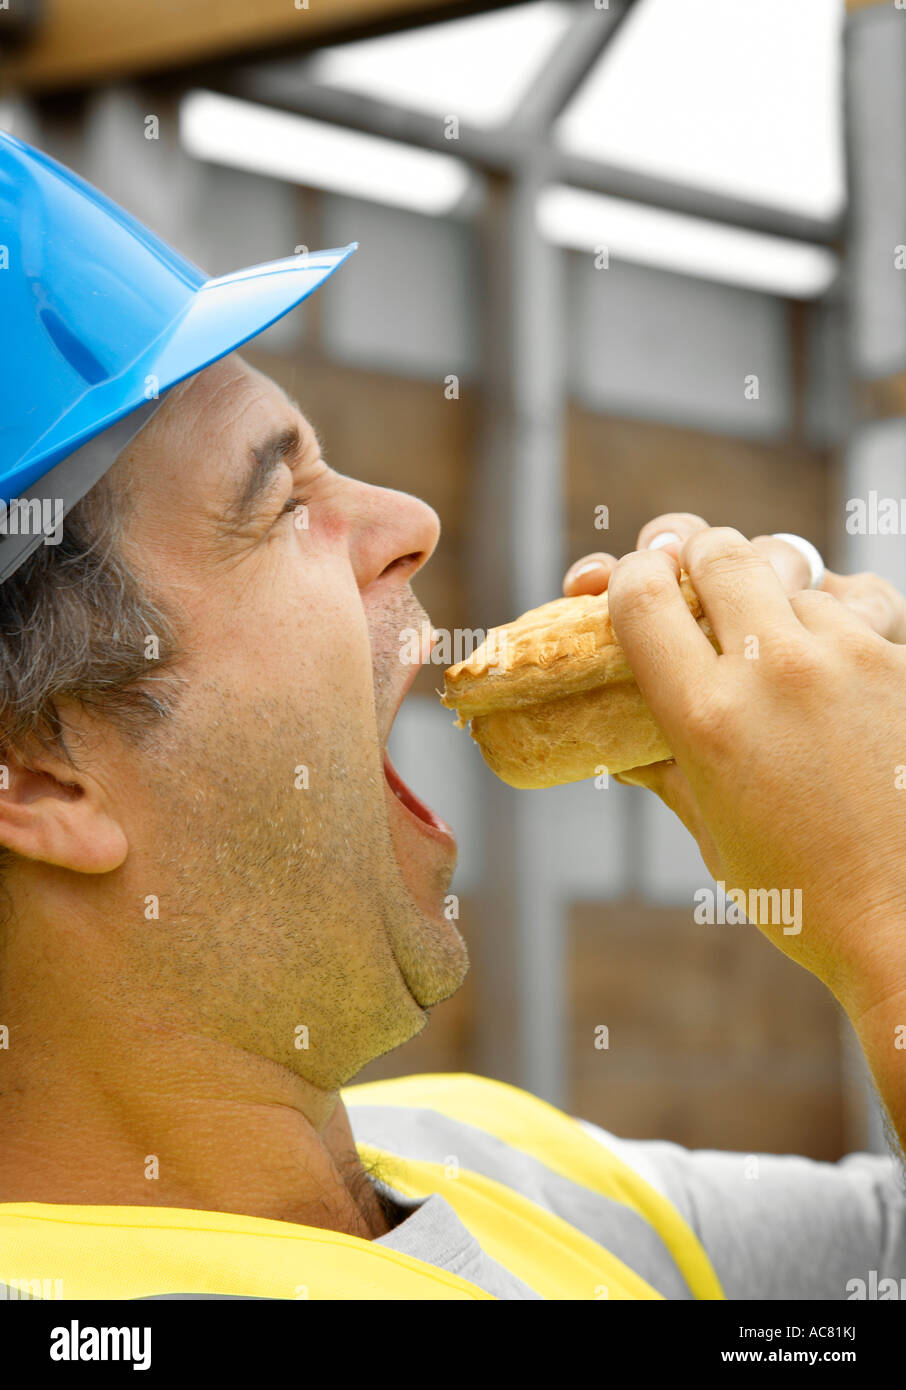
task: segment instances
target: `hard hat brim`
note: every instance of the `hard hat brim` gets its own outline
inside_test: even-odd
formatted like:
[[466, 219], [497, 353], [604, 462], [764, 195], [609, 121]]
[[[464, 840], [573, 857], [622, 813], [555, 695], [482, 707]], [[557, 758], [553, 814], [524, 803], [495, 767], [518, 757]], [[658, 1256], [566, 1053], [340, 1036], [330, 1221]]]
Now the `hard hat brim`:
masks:
[[168, 327], [122, 374], [90, 388], [36, 443], [3, 482], [7, 498], [21, 494], [70, 453], [184, 379], [195, 374], [251, 340], [307, 298], [357, 249], [357, 241], [343, 247], [317, 251], [254, 266], [203, 283]]

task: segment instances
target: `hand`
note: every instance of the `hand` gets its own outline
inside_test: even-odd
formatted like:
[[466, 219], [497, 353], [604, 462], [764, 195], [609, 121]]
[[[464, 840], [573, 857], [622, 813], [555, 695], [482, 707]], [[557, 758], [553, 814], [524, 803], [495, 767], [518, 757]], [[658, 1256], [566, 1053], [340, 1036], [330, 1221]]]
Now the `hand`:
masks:
[[[658, 795], [683, 823], [696, 840], [710, 874], [715, 880], [728, 882], [728, 870], [707, 825], [682, 766], [673, 760], [627, 770], [614, 777], [620, 783], [642, 786]], [[872, 630], [893, 643], [906, 643], [906, 598], [887, 581], [869, 572], [844, 577], [826, 570], [821, 588], [836, 598]], [[637, 539], [637, 550], [647, 550], [654, 540], [665, 553], [679, 559], [683, 544], [692, 535], [708, 529], [708, 522], [695, 514], [673, 513], [658, 516], [643, 527]], [[767, 535], [753, 539], [752, 546], [770, 562], [788, 596], [806, 589], [810, 578], [808, 565], [800, 551]], [[564, 577], [564, 595], [603, 593], [618, 562], [613, 555], [597, 552], [578, 559]]]
[[[824, 576], [823, 593], [796, 589], [808, 580], [791, 548], [763, 537], [750, 544], [734, 530], [709, 530], [698, 517], [670, 515], [648, 524], [639, 536], [639, 550], [617, 562], [612, 556], [590, 556], [567, 573], [564, 593], [601, 592], [613, 579], [612, 620], [644, 695], [677, 753], [674, 761], [620, 775], [658, 790], [696, 836], [712, 875], [742, 889], [800, 889], [802, 932], [788, 935], [756, 911], [745, 913], [778, 947], [825, 981], [850, 1016], [904, 1151], [906, 1147], [906, 1102], [899, 1040], [906, 1017], [906, 871], [903, 848], [906, 825], [906, 649], [906, 601], [888, 584], [874, 575]], [[724, 651], [717, 657], [677, 594], [678, 560], [689, 573]], [[665, 528], [679, 538], [655, 551], [643, 549]], [[758, 658], [748, 660], [743, 653], [758, 637]]]
[[[667, 736], [728, 885], [743, 890], [778, 890], [801, 895], [800, 932], [789, 934], [766, 913], [751, 918], [778, 947], [823, 980], [855, 1019], [888, 993], [906, 990], [904, 911], [906, 903], [906, 790], [900, 789], [906, 761], [906, 649], [882, 638], [865, 620], [828, 592], [788, 592], [762, 550], [730, 528], [695, 530], [682, 545], [679, 560], [664, 549], [633, 552], [616, 563], [608, 582], [613, 625], [649, 706]], [[688, 572], [723, 651], [718, 656], [690, 614], [678, 588], [679, 563]]]

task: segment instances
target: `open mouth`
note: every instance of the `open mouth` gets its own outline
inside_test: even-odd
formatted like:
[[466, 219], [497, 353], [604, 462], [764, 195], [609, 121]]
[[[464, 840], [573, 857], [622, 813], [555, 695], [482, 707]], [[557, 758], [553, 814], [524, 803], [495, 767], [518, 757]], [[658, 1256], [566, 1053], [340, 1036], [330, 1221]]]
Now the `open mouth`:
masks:
[[391, 791], [405, 810], [435, 837], [455, 844], [455, 837], [450, 826], [429, 807], [421, 801], [402, 779], [397, 772], [385, 750], [383, 767], [386, 780]]
[[386, 748], [386, 740], [408, 692], [428, 655], [424, 655], [421, 663], [413, 666], [398, 699], [387, 731], [383, 753], [383, 768], [386, 782], [397, 804], [401, 807], [407, 818], [419, 831], [455, 853], [457, 849], [457, 843], [452, 828], [435, 812], [421, 800], [403, 780], [393, 765]]

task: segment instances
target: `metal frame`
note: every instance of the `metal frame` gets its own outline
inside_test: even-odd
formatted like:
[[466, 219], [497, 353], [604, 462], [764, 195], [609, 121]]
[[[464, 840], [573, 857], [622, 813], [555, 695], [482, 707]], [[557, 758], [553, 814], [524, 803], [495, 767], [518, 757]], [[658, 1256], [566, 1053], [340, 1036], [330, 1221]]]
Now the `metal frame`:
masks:
[[[515, 177], [528, 167], [545, 167], [548, 180], [665, 209], [796, 240], [834, 245], [842, 235], [844, 218], [825, 221], [563, 152], [551, 135], [552, 124], [596, 64], [638, 0], [613, 0], [605, 11], [582, 3], [572, 24], [552, 51], [543, 74], [505, 128], [484, 129], [461, 122], [454, 152], [479, 172]], [[451, 153], [451, 142], [444, 136], [442, 120], [431, 114], [398, 108], [390, 102], [321, 85], [306, 76], [303, 58], [292, 63], [236, 64], [209, 67], [197, 76], [210, 89], [365, 133], [376, 134], [438, 152]], [[547, 101], [547, 120], [538, 119]]]

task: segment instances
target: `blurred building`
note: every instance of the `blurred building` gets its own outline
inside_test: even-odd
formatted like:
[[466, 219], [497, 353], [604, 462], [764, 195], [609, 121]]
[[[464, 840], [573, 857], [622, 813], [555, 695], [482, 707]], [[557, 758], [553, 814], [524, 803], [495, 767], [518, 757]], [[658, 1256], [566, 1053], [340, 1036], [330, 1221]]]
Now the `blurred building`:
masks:
[[[80, 171], [211, 273], [358, 239], [359, 252], [322, 293], [256, 340], [243, 355], [285, 386], [319, 430], [334, 469], [424, 497], [441, 515], [443, 539], [414, 588], [440, 630], [486, 629], [558, 594], [564, 568], [587, 550], [627, 551], [650, 516], [683, 509], [754, 535], [789, 530], [811, 538], [835, 569], [871, 568], [906, 583], [901, 546], [845, 531], [844, 501], [871, 488], [906, 496], [906, 303], [895, 246], [906, 239], [906, 14], [892, 4], [819, 0], [702, 0], [496, 5], [350, 0], [224, 8], [220, 20], [167, 1], [148, 11], [92, 0], [36, 7], [12, 1], [3, 54], [1, 123]], [[522, 794], [497, 783], [437, 697], [443, 667], [427, 665], [397, 719], [390, 750], [399, 771], [458, 831], [462, 853], [454, 888], [474, 970], [417, 1040], [367, 1068], [361, 1079], [424, 1070], [474, 1070], [515, 1082], [622, 1135], [669, 1138], [690, 1146], [800, 1152], [825, 1159], [882, 1141], [860, 1054], [832, 996], [750, 928], [694, 924], [693, 893], [712, 884], [692, 839], [664, 807], [637, 789], [591, 783]]]

